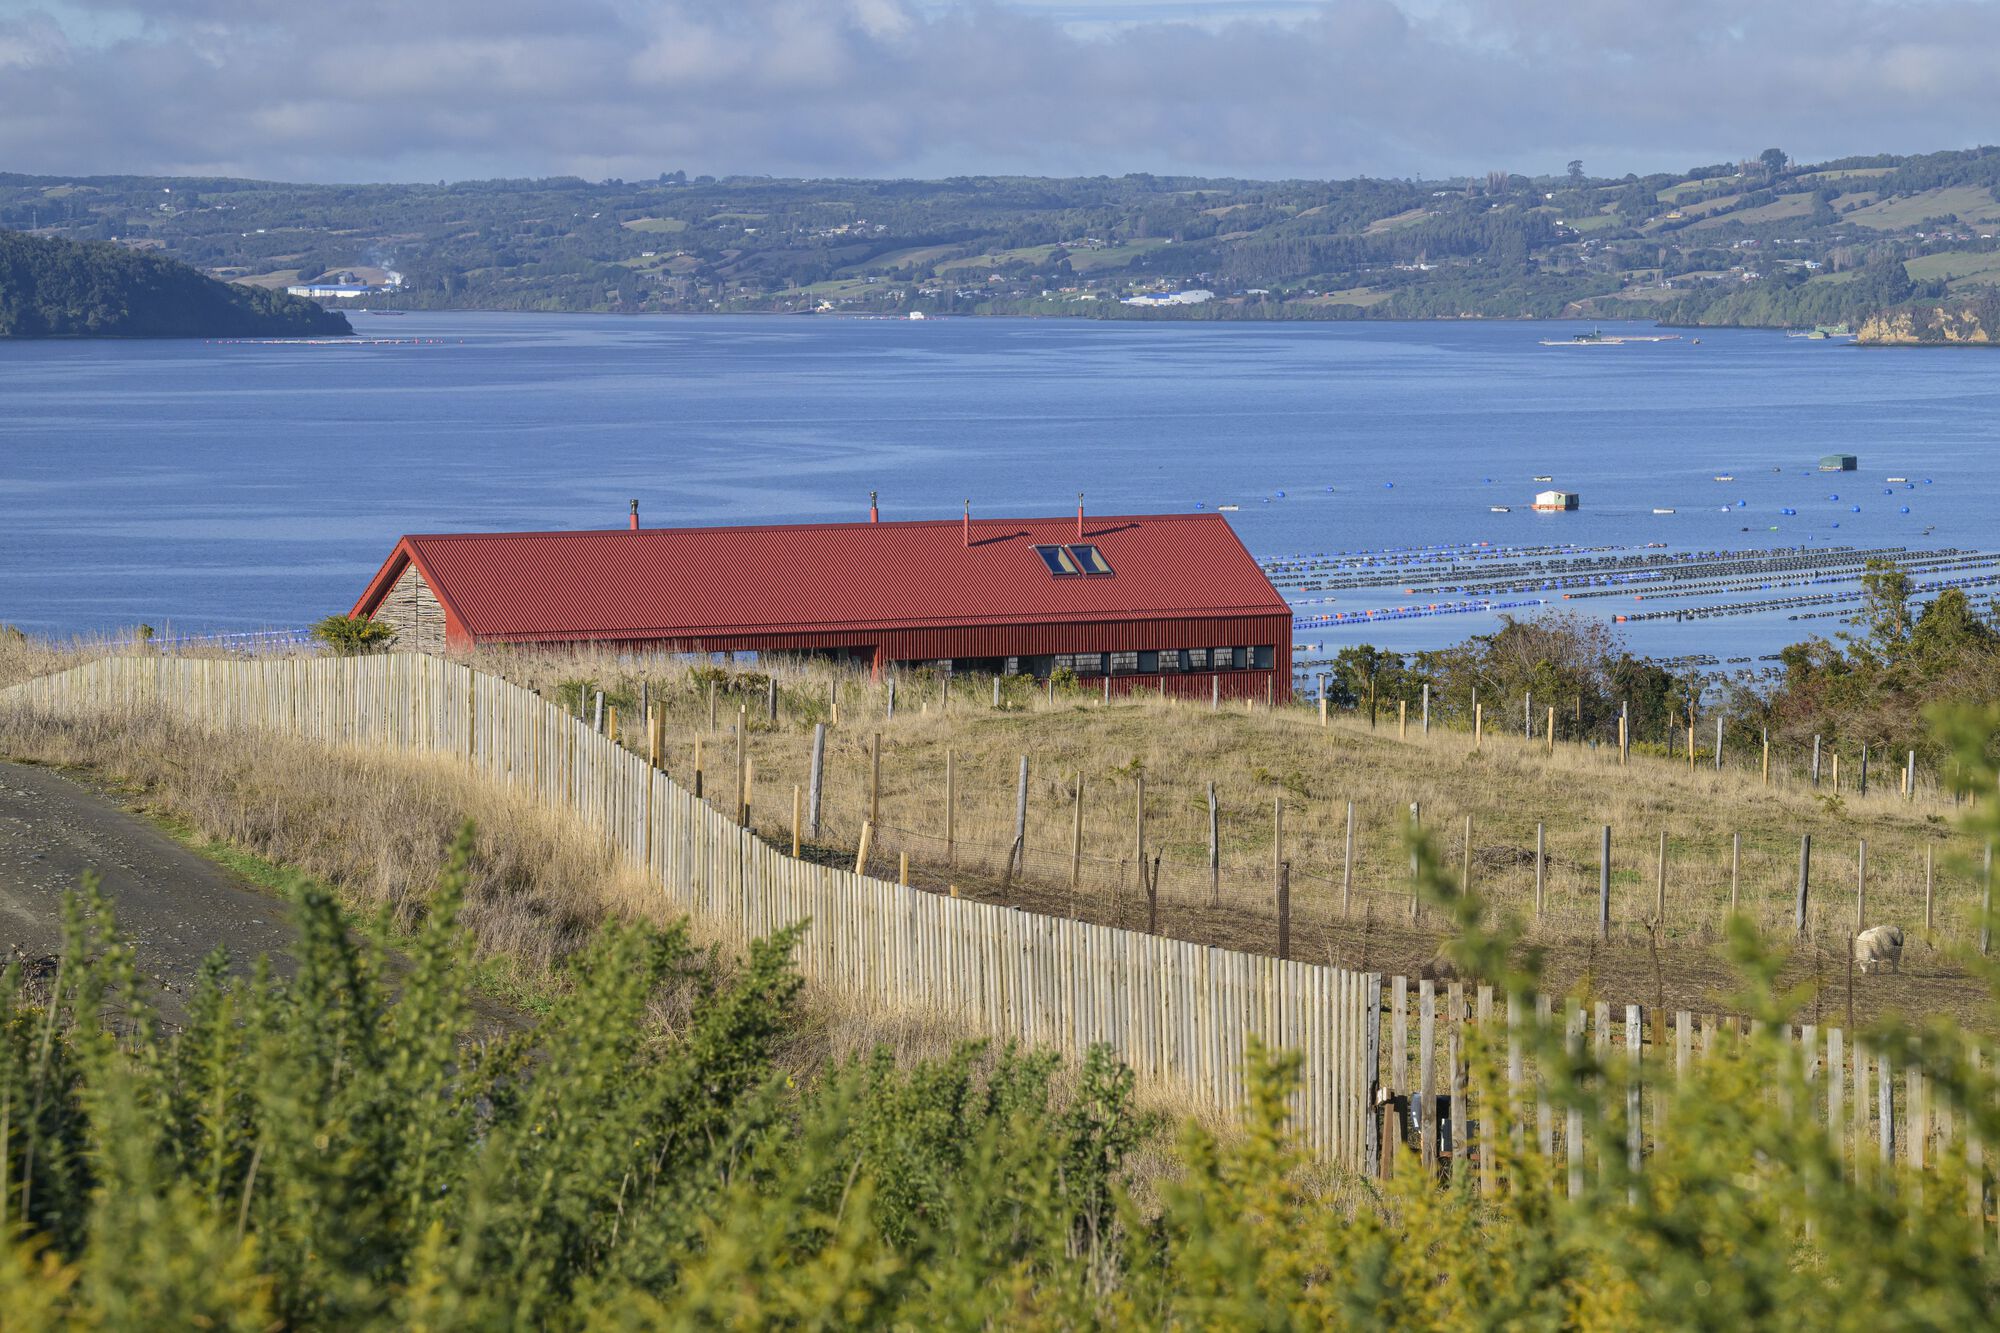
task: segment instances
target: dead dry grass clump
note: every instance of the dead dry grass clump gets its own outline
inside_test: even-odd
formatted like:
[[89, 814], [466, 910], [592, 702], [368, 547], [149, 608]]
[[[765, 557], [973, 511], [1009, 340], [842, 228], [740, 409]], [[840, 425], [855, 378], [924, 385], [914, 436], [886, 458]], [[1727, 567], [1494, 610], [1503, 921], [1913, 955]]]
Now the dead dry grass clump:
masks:
[[607, 915], [637, 916], [656, 903], [639, 872], [624, 866], [588, 831], [469, 773], [447, 759], [322, 745], [269, 734], [207, 734], [151, 709], [60, 718], [0, 710], [0, 754], [23, 760], [81, 768], [127, 791], [143, 809], [188, 827], [196, 835], [295, 869], [331, 885], [361, 911], [387, 906], [405, 928], [421, 917], [456, 832], [467, 818], [476, 823], [476, 845], [463, 919], [485, 953], [508, 958], [533, 972], [545, 971], [573, 952]]

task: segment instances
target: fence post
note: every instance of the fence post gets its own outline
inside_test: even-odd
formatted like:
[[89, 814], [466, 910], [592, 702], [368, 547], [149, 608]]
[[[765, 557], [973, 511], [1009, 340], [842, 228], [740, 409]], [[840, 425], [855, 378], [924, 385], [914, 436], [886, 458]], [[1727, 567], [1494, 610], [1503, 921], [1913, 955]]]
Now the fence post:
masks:
[[872, 845], [873, 823], [864, 822], [858, 842], [854, 874], [866, 874], [869, 854]]
[[886, 686], [886, 694], [885, 715], [887, 719], [894, 720], [896, 706], [897, 684], [895, 677], [891, 675], [888, 680]]
[[767, 676], [767, 687], [768, 719], [771, 724], [775, 725], [778, 720], [778, 691], [775, 671]]
[[1208, 782], [1208, 860], [1211, 882], [1211, 906], [1219, 905], [1219, 812], [1214, 781]]
[[1353, 857], [1355, 826], [1355, 809], [1353, 801], [1348, 801], [1346, 808], [1346, 821], [1344, 846], [1341, 914], [1344, 919], [1351, 916], [1351, 895], [1353, 879]]
[[1135, 862], [1143, 884], [1145, 873], [1145, 793], [1143, 771], [1135, 777], [1134, 823], [1134, 849]]
[[947, 748], [945, 757], [944, 832], [946, 865], [950, 866], [954, 863], [955, 851], [955, 754], [953, 749]]
[[592, 726], [592, 730], [603, 735], [604, 727], [604, 716], [605, 708], [603, 691], [601, 689], [594, 692], [594, 702]]
[[694, 745], [692, 793], [698, 801], [704, 797], [705, 781], [704, 750], [704, 741], [702, 737], [696, 737]]
[[869, 812], [869, 823], [879, 825], [880, 786], [881, 766], [881, 732], [871, 733], [870, 756]]
[[1219, 675], [1211, 675], [1211, 712], [1219, 711]]
[[1816, 787], [1820, 784], [1821, 768], [1821, 738], [1820, 734], [1815, 734], [1813, 740], [1813, 747], [1810, 772], [1811, 784]]
[[1472, 817], [1468, 813], [1464, 818], [1462, 857], [1462, 877], [1461, 892], [1468, 894], [1472, 891]]
[[1762, 750], [1761, 773], [1762, 785], [1769, 786], [1769, 766], [1770, 748], [1767, 727], [1762, 729]]
[[1719, 772], [1722, 765], [1723, 733], [1724, 725], [1722, 717], [1718, 715], [1715, 724], [1714, 769]]
[[1858, 782], [1858, 795], [1866, 796], [1868, 787], [1868, 772], [1870, 753], [1870, 746], [1864, 743], [1862, 748]]
[[1624, 705], [1621, 704], [1621, 713], [1619, 718], [1618, 729], [1619, 762], [1621, 766], [1627, 765], [1629, 758], [1629, 720], [1627, 714], [1623, 711]]
[[809, 778], [808, 821], [811, 834], [816, 840], [820, 832], [822, 802], [824, 753], [826, 734], [826, 723], [817, 723], [815, 728], [812, 746]]
[[1925, 879], [1924, 892], [1925, 914], [1925, 929], [1928, 936], [1934, 931], [1934, 863], [1935, 843], [1927, 840], [1925, 850]]
[[1278, 923], [1278, 939], [1277, 956], [1281, 961], [1290, 960], [1291, 914], [1291, 898], [1289, 880], [1290, 862], [1281, 860], [1277, 865], [1276, 888]]
[[1028, 802], [1029, 758], [1023, 753], [1020, 757], [1017, 790], [1017, 802], [1014, 845], [1009, 865], [1010, 873], [1025, 873], [1025, 836]]
[[1543, 914], [1545, 901], [1545, 873], [1546, 861], [1545, 838], [1545, 823], [1538, 821], [1536, 828], [1536, 846], [1534, 908], [1536, 920], [1540, 920]]
[[1610, 918], [1611, 846], [1612, 831], [1611, 826], [1607, 824], [1601, 827], [1598, 924], [1600, 941], [1607, 941]]
[[1474, 708], [1474, 750], [1480, 749], [1483, 736], [1483, 705], [1475, 703]]
[[1857, 876], [1855, 918], [1855, 930], [1858, 935], [1865, 927], [1865, 897], [1866, 893], [1867, 843], [1865, 838], [1858, 840], [1857, 859]]
[[1554, 753], [1556, 736], [1555, 719], [1555, 708], [1551, 705], [1547, 710], [1545, 739], [1547, 750], [1550, 754]]
[[1427, 681], [1422, 687], [1422, 732], [1427, 737], [1430, 731], [1430, 686]]
[[1732, 833], [1732, 856], [1730, 886], [1730, 913], [1733, 917], [1740, 911], [1739, 896], [1741, 838], [1740, 832]]
[[1084, 779], [1080, 768], [1075, 775], [1075, 790], [1073, 806], [1073, 819], [1071, 861], [1069, 881], [1073, 910], [1075, 896], [1079, 886], [1082, 835], [1083, 829], [1083, 801]]
[[[1420, 914], [1420, 890], [1418, 852], [1413, 848], [1411, 852], [1410, 863], [1411, 884], [1408, 914], [1411, 922], [1417, 922]], [[1413, 836], [1421, 830], [1421, 802], [1412, 801], [1410, 808], [1410, 826]]]
[[1665, 920], [1667, 849], [1668, 835], [1664, 829], [1660, 832], [1657, 870], [1656, 913], [1655, 920], [1656, 926], [1663, 929]]
[[1435, 1072], [1436, 993], [1434, 981], [1426, 978], [1419, 981], [1419, 1087], [1418, 1124], [1421, 1160], [1427, 1173], [1435, 1173], [1438, 1157], [1438, 1139], [1436, 1117]]
[[1801, 839], [1798, 882], [1795, 915], [1795, 932], [1801, 938], [1805, 937], [1808, 903], [1811, 844], [1811, 835], [1807, 832]]
[[829, 689], [830, 723], [837, 726], [839, 722], [838, 679], [830, 680]]
[[745, 762], [747, 758], [746, 734], [747, 726], [747, 706], [739, 706], [739, 719], [735, 725], [736, 773], [735, 794], [735, 812], [739, 825], [743, 822], [742, 811], [746, 795], [745, 789], [746, 781]]
[[1628, 1187], [1628, 1204], [1636, 1207], [1639, 1200], [1636, 1180], [1641, 1164], [1643, 1136], [1641, 1097], [1643, 1033], [1640, 1017], [1640, 1006], [1628, 1004], [1625, 1009], [1625, 1032], [1628, 1067], [1626, 1095], [1627, 1129], [1627, 1169], [1634, 1179]]
[[1399, 741], [1407, 740], [1407, 700], [1398, 699], [1398, 737]]

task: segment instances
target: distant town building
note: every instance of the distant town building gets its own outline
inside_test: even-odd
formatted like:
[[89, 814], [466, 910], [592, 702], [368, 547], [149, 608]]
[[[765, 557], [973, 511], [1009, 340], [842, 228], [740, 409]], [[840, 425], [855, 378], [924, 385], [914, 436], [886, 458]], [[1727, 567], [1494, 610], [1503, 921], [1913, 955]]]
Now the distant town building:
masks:
[[1202, 304], [1214, 299], [1214, 293], [1206, 289], [1191, 289], [1170, 293], [1143, 294], [1125, 298], [1122, 303], [1137, 306], [1170, 306]]

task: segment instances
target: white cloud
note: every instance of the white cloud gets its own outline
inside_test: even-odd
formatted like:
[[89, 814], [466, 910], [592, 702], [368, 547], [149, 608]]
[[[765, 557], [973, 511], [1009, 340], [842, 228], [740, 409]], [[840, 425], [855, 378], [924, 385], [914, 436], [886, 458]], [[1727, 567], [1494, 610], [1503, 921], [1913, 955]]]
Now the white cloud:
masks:
[[648, 175], [663, 169], [819, 174], [1192, 171], [1247, 175], [1437, 174], [1499, 167], [1547, 171], [1578, 155], [1594, 170], [1646, 170], [1745, 155], [1776, 143], [1800, 157], [1961, 146], [2000, 112], [2000, 6], [1980, 0], [1587, 0], [817, 0], [46, 0], [0, 28], [0, 167], [51, 172], [217, 170], [309, 179], [393, 179], [566, 173]]

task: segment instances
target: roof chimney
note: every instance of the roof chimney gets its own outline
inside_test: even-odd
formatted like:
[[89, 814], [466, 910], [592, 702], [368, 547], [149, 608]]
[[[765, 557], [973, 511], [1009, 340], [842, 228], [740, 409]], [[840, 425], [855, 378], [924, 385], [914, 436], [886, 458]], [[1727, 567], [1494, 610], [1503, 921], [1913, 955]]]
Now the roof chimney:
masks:
[[1076, 538], [1081, 541], [1085, 535], [1084, 528], [1084, 514], [1083, 493], [1079, 492], [1078, 497]]
[[969, 510], [970, 502], [968, 497], [965, 503], [965, 510], [963, 524], [963, 543], [966, 547], [970, 547], [970, 514]]
[[630, 509], [629, 530], [637, 532], [640, 526], [638, 513], [639, 505], [638, 499], [632, 499], [630, 503]]
[[869, 523], [879, 523], [879, 509], [877, 503], [877, 492], [871, 490], [870, 499]]

